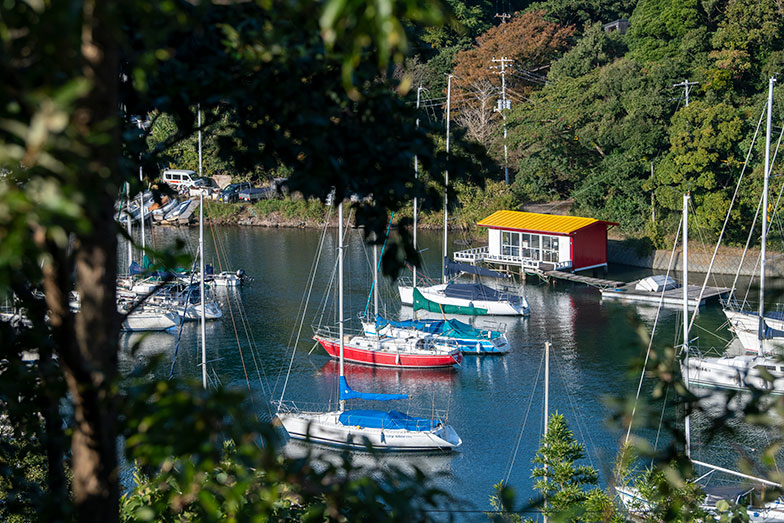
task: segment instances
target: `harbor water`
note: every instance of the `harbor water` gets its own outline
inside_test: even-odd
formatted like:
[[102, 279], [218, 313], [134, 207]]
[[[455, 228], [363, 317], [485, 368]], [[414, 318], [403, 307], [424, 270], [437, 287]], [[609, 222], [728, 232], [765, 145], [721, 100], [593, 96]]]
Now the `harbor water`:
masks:
[[[607, 485], [614, 460], [625, 435], [609, 404], [611, 398], [634, 397], [640, 374], [630, 366], [644, 357], [648, 342], [638, 334], [641, 326], [650, 332], [656, 317], [656, 306], [602, 300], [597, 289], [567, 282], [552, 284], [530, 279], [521, 289], [531, 306], [530, 318], [482, 318], [498, 322], [506, 331], [512, 349], [506, 356], [467, 356], [458, 368], [446, 370], [398, 370], [346, 364], [348, 381], [355, 390], [409, 394], [410, 398], [392, 406], [399, 410], [443, 410], [464, 442], [457, 452], [422, 456], [386, 455], [381, 459], [394, 464], [414, 464], [434, 476], [437, 483], [459, 501], [449, 506], [464, 520], [485, 520], [493, 485], [503, 480], [515, 490], [520, 504], [535, 496], [531, 472], [543, 425], [544, 343], [551, 341], [550, 411], [563, 413], [576, 438], [586, 446], [586, 462], [599, 470], [602, 485]], [[242, 269], [254, 279], [239, 289], [216, 289], [223, 308], [223, 319], [207, 323], [208, 374], [212, 382], [251, 391], [248, 404], [262, 420], [271, 418], [271, 400], [280, 399], [285, 382], [285, 399], [299, 403], [326, 402], [335, 398], [338, 367], [312, 339], [312, 325], [335, 325], [333, 278], [337, 244], [334, 230], [327, 233], [309, 299], [308, 284], [322, 231], [298, 229], [218, 227], [206, 233], [206, 259], [217, 271]], [[368, 297], [372, 282], [372, 250], [363, 244], [361, 232], [353, 229], [347, 238], [345, 316], [351, 326], [359, 328], [358, 315], [374, 305]], [[764, 448], [769, 434], [738, 424], [740, 441], [711, 440], [701, 431], [708, 421], [697, 419], [693, 427], [694, 457], [732, 468], [739, 454], [729, 449], [742, 449], [753, 455]], [[120, 364], [123, 375], [154, 355], [162, 356], [156, 377], [166, 379], [174, 353], [176, 335], [156, 332], [145, 337], [138, 334], [123, 334]], [[703, 306], [692, 332], [702, 346], [723, 349], [730, 336], [718, 303]], [[198, 322], [185, 323], [175, 368], [176, 376], [201, 377]], [[424, 232], [419, 235], [425, 274], [438, 279], [441, 265], [441, 234]], [[659, 347], [678, 344], [680, 310], [667, 308], [661, 314], [654, 343]], [[179, 237], [196, 249], [197, 229], [154, 228], [147, 244], [162, 249]], [[387, 315], [410, 315], [410, 309], [402, 311], [394, 288], [387, 279], [380, 287], [380, 310]], [[626, 281], [652, 274], [646, 270], [616, 268], [607, 277]], [[729, 286], [733, 278], [724, 276], [708, 285]], [[657, 434], [651, 430], [634, 433], [653, 442]], [[642, 394], [649, 394], [652, 385], [644, 382]], [[702, 276], [693, 275], [692, 283], [702, 283]], [[303, 321], [300, 312], [307, 302], [308, 308]]]

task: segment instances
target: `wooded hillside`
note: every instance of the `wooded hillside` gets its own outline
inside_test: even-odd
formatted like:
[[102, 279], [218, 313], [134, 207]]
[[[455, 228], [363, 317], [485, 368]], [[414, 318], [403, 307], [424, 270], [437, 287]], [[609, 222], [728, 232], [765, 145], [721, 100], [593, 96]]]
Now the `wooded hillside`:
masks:
[[[499, 166], [489, 175], [500, 181], [504, 178], [503, 119], [497, 108], [502, 95], [501, 58], [506, 57], [504, 80], [511, 108], [506, 111], [508, 162], [516, 204], [574, 198], [573, 212], [621, 222], [624, 231], [649, 237], [659, 244], [675, 229], [675, 210], [681, 206], [681, 193], [691, 191], [698, 226], [709, 239], [719, 233], [764, 108], [769, 77], [784, 70], [784, 5], [776, 0], [600, 0], [523, 2], [449, 1], [463, 27], [429, 30], [416, 35], [417, 55], [407, 64], [415, 84], [428, 88], [424, 102], [430, 118], [442, 118], [447, 74], [452, 74], [452, 124], [465, 128], [467, 137], [483, 145]], [[744, 243], [760, 197], [765, 125], [761, 126], [728, 228], [728, 243]], [[775, 91], [773, 125], [784, 115], [784, 92]], [[621, 18], [630, 22], [626, 33], [605, 26]], [[772, 202], [782, 186], [775, 178], [771, 185]], [[687, 106], [683, 81], [691, 83]], [[781, 127], [774, 129], [774, 147]], [[495, 16], [507, 12], [511, 18]]]

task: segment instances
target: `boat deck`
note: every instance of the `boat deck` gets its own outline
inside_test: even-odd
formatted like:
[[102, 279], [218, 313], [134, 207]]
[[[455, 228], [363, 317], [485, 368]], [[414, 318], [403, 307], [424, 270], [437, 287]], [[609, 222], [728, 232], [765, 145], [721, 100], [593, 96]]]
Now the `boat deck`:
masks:
[[[654, 292], [635, 289], [636, 281], [611, 289], [603, 289], [601, 292], [603, 299], [616, 299], [627, 301], [645, 302], [656, 304], [661, 300], [664, 305], [673, 306], [681, 306], [683, 301], [683, 291], [681, 286], [663, 292]], [[688, 303], [690, 308], [695, 308], [702, 305], [708, 300], [717, 298], [730, 292], [730, 288], [716, 287], [705, 287], [702, 299], [698, 302], [701, 286], [695, 285], [688, 285]]]

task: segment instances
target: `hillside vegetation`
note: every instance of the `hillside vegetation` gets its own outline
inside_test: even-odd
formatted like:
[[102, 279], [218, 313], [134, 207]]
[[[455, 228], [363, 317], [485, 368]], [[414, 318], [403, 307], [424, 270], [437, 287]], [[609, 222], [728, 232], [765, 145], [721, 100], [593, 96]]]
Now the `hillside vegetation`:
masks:
[[[691, 192], [696, 226], [705, 241], [713, 241], [721, 229], [765, 105], [769, 77], [784, 69], [784, 6], [776, 0], [549, 0], [531, 3], [448, 0], [459, 24], [410, 30], [413, 54], [390, 74], [411, 88], [406, 95], [412, 105], [419, 93], [422, 120], [444, 126], [448, 75], [452, 75], [451, 98], [451, 131], [461, 138], [453, 142], [452, 156], [466, 155], [460, 143], [479, 144], [493, 161], [463, 183], [457, 205], [472, 201], [493, 201], [490, 206], [515, 208], [537, 202], [575, 200], [570, 212], [620, 222], [623, 233], [648, 238], [661, 247], [675, 231], [683, 192]], [[764, 124], [759, 129], [729, 225], [726, 243], [736, 245], [744, 243], [761, 195]], [[282, 168], [238, 173], [216, 155], [208, 155], [207, 172], [226, 172], [253, 180], [273, 176]], [[508, 166], [511, 195], [494, 187], [491, 192], [502, 199], [480, 194], [485, 181], [504, 181], [504, 120], [507, 128]], [[184, 141], [169, 151], [170, 165], [195, 164], [195, 145]], [[207, 153], [227, 135], [219, 118], [205, 139]], [[172, 121], [161, 117], [150, 141], [162, 141], [171, 131]], [[784, 93], [779, 90], [774, 94], [774, 123], [782, 121]], [[628, 31], [609, 31], [603, 26], [621, 18], [629, 21]], [[508, 108], [503, 115], [497, 110], [502, 94], [502, 64]], [[478, 211], [473, 207], [460, 225], [468, 226]], [[682, 84], [686, 80], [691, 83], [688, 106]], [[774, 179], [771, 190], [775, 198], [781, 183]], [[500, 22], [503, 10], [511, 15]]]

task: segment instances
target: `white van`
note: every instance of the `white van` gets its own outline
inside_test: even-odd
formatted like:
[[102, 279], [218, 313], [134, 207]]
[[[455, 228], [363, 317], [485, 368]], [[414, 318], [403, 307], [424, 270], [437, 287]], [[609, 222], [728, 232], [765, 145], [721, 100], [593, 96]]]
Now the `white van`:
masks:
[[162, 172], [162, 181], [166, 183], [174, 189], [179, 190], [185, 188], [189, 188], [197, 177], [196, 172], [191, 170], [171, 169], [167, 169]]

